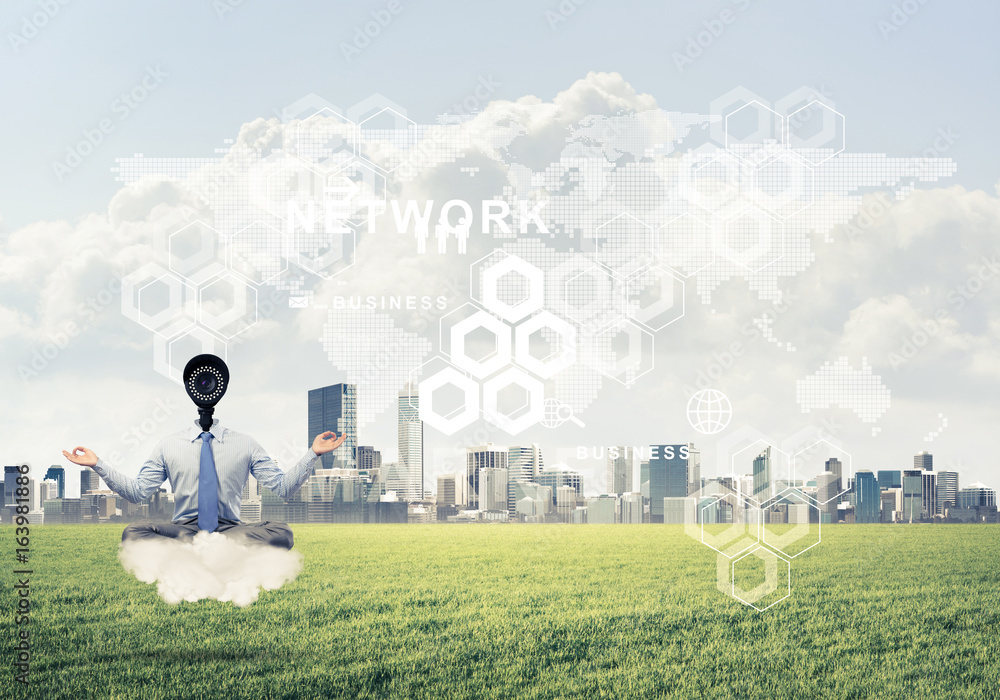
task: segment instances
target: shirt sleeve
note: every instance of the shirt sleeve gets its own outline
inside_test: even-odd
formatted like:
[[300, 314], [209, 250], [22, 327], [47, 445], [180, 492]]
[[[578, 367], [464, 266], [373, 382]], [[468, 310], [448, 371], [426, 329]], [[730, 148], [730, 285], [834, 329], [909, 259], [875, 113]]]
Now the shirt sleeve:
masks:
[[159, 488], [162, 483], [168, 479], [168, 473], [163, 454], [163, 447], [161, 442], [156, 448], [140, 469], [138, 475], [134, 478], [126, 476], [109, 465], [99, 458], [94, 470], [105, 482], [110, 489], [128, 501], [134, 503], [140, 503], [146, 499]]
[[314, 465], [319, 456], [310, 448], [304, 456], [288, 472], [284, 472], [267, 454], [260, 445], [254, 442], [252, 447], [250, 472], [258, 482], [275, 493], [280, 497], [286, 499], [295, 494], [310, 476]]

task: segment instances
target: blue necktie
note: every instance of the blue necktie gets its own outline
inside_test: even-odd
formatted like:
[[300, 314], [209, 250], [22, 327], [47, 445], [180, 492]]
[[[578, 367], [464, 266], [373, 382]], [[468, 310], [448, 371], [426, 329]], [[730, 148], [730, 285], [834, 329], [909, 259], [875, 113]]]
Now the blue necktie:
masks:
[[214, 459], [210, 442], [213, 436], [210, 432], [201, 432], [200, 437], [203, 441], [200, 460], [198, 502], [198, 529], [214, 532], [218, 526], [218, 485]]

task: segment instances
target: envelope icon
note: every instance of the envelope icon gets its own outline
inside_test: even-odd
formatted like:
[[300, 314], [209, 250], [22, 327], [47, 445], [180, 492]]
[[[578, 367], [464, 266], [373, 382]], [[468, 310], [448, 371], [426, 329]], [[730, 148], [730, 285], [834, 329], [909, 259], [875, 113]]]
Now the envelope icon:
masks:
[[289, 308], [308, 308], [309, 304], [309, 298], [306, 296], [289, 296]]

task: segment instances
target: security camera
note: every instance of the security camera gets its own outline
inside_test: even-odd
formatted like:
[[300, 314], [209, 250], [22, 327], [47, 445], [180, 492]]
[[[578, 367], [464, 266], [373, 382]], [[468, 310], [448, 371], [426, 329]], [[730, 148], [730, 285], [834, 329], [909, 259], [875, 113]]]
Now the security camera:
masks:
[[185, 388], [189, 396], [198, 408], [199, 416], [199, 423], [203, 431], [209, 431], [213, 423], [214, 407], [223, 397], [228, 387], [229, 381], [229, 372], [226, 363], [220, 358], [211, 354], [201, 354], [191, 359], [186, 365], [183, 372], [183, 380]]

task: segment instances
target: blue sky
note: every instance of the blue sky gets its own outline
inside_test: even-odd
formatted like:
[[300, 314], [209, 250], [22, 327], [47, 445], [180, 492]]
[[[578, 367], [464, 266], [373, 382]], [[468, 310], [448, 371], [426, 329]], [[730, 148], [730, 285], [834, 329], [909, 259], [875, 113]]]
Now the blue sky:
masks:
[[[545, 12], [559, 12], [559, 2], [476, 3], [400, 1], [400, 10], [361, 53], [348, 62], [339, 47], [388, 2], [268, 2], [246, 0], [220, 16], [210, 0], [125, 4], [68, 3], [26, 44], [13, 51], [8, 34], [1, 59], [6, 108], [0, 117], [9, 135], [0, 180], [0, 211], [5, 231], [38, 219], [73, 218], [98, 207], [117, 189], [108, 171], [117, 156], [135, 153], [166, 156], [207, 156], [245, 120], [270, 115], [310, 91], [347, 106], [376, 91], [407, 108], [417, 122], [427, 122], [466, 95], [484, 74], [502, 83], [495, 97], [510, 100], [530, 93], [546, 100], [590, 71], [618, 71], [640, 92], [650, 93], [667, 110], [704, 112], [712, 99], [739, 84], [767, 97], [783, 95], [802, 85], [823, 87], [849, 117], [850, 148], [914, 157], [932, 144], [940, 127], [960, 136], [948, 154], [960, 162], [956, 182], [990, 191], [998, 178], [992, 155], [1000, 151], [996, 81], [1000, 60], [993, 32], [1000, 19], [1000, 6], [984, 2], [911, 2], [906, 22], [884, 37], [878, 21], [889, 22], [900, 3], [852, 0], [837, 3], [769, 2], [584, 2], [553, 27]], [[140, 80], [148, 65], [160, 65], [169, 76], [76, 172], [59, 183], [50, 163], [108, 114], [113, 100]], [[727, 10], [733, 19], [693, 63], [679, 72], [672, 56]], [[5, 33], [22, 31], [23, 20], [39, 10], [38, 2], [11, 2], [2, 24]]]

